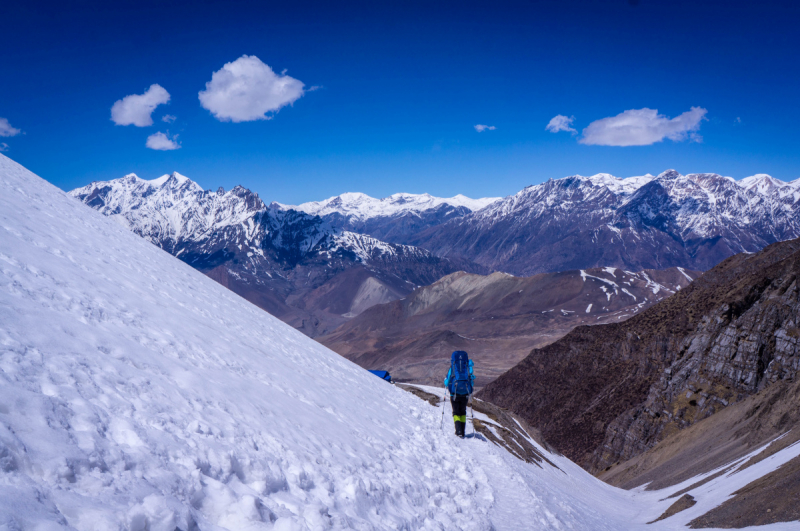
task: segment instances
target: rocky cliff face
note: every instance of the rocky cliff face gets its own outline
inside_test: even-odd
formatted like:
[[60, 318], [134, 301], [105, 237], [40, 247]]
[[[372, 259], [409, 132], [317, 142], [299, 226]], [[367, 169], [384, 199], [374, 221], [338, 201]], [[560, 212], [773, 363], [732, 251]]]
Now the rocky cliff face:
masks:
[[794, 379], [800, 366], [798, 344], [800, 336], [800, 239], [771, 245], [758, 253], [737, 255], [722, 262], [683, 290], [624, 323], [590, 327], [580, 327], [552, 345], [533, 351], [525, 360], [483, 389], [482, 398], [517, 412], [542, 431], [547, 440], [588, 469], [597, 472], [644, 452], [663, 438], [761, 390], [776, 381]]
[[675, 344], [673, 350], [667, 352], [667, 361], [671, 361], [651, 387], [643, 404], [626, 412], [608, 426], [603, 447], [595, 456], [592, 465], [595, 469], [602, 469], [614, 463], [637, 455], [671, 433], [712, 415], [721, 409], [759, 391], [780, 380], [794, 380], [800, 367], [800, 252], [760, 271], [756, 271], [735, 283], [725, 299], [702, 318], [695, 331]]

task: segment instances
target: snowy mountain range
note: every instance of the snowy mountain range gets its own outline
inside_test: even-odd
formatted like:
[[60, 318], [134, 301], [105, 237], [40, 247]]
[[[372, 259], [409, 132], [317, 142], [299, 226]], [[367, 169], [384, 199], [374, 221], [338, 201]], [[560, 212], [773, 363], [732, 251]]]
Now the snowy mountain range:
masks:
[[354, 192], [294, 207], [273, 203], [268, 206], [256, 194], [238, 185], [232, 190], [205, 191], [190, 179], [175, 172], [147, 182], [132, 174], [117, 180], [99, 182], [74, 190], [71, 194], [267, 310], [313, 336], [325, 334], [371, 306], [406, 297], [415, 286], [428, 285], [458, 269], [480, 274], [495, 270], [521, 275], [609, 266], [631, 271], [677, 267], [703, 271], [739, 251], [755, 252], [770, 243], [800, 236], [800, 180], [786, 183], [762, 174], [738, 181], [715, 174], [681, 174], [670, 170], [657, 176], [647, 175], [621, 179], [608, 174], [568, 177], [529, 187], [507, 198], [470, 199], [461, 195], [446, 199], [426, 195], [396, 194], [380, 200]]
[[398, 193], [382, 199], [373, 198], [362, 193], [346, 193], [322, 201], [308, 202], [297, 206], [279, 205], [282, 209], [293, 209], [313, 215], [318, 215], [335, 227], [373, 236], [380, 239], [397, 243], [403, 243], [418, 232], [481, 209], [497, 201], [502, 198], [488, 198], [472, 199], [462, 195], [457, 195], [451, 198], [440, 198], [425, 194]]
[[230, 288], [273, 314], [312, 335], [327, 332], [371, 305], [403, 297], [418, 285], [425, 285], [459, 269], [481, 270], [465, 262], [439, 258], [420, 248], [385, 242], [369, 236], [335, 228], [318, 216], [265, 204], [256, 194], [240, 186], [229, 190], [205, 191], [190, 178], [175, 173], [152, 180], [143, 180], [133, 174], [114, 180], [96, 182], [69, 192], [76, 198]]
[[362, 193], [345, 193], [322, 201], [307, 202], [297, 206], [281, 205], [284, 209], [293, 209], [316, 215], [324, 216], [333, 213], [337, 213], [360, 220], [376, 217], [390, 217], [410, 213], [419, 213], [445, 205], [457, 208], [462, 207], [470, 211], [479, 210], [500, 199], [500, 197], [473, 199], [460, 194], [450, 198], [441, 198], [425, 194], [397, 193], [385, 198], [377, 199]]
[[[233, 294], [194, 269], [86, 207], [0, 153], [0, 528], [15, 530], [62, 530], [192, 531], [318, 529], [516, 530], [529, 528], [616, 531], [623, 529], [676, 530], [704, 517], [729, 528], [744, 521], [729, 511], [735, 492], [780, 493], [780, 487], [768, 488], [775, 473], [797, 461], [800, 445], [781, 445], [781, 436], [751, 446], [741, 458], [720, 462], [724, 475], [702, 468], [658, 487], [623, 490], [601, 482], [529, 434], [516, 419], [515, 435], [544, 459], [531, 463], [490, 442], [507, 436], [489, 417], [476, 412], [471, 424], [482, 432], [462, 441], [438, 428], [443, 410], [373, 376]], [[766, 531], [786, 531], [797, 526], [789, 522], [761, 527]], [[688, 494], [692, 502], [674, 510]]]
[[650, 175], [621, 179], [603, 173], [590, 177], [572, 176], [532, 186], [479, 210], [424, 230], [404, 241], [430, 250], [438, 256], [469, 259], [489, 268], [519, 275], [595, 267], [612, 266], [628, 270], [659, 269], [676, 266], [704, 271], [737, 252], [756, 252], [768, 244], [800, 236], [800, 179], [786, 183], [765, 175], [757, 175], [738, 181], [715, 174], [681, 174], [671, 170], [654, 177]]

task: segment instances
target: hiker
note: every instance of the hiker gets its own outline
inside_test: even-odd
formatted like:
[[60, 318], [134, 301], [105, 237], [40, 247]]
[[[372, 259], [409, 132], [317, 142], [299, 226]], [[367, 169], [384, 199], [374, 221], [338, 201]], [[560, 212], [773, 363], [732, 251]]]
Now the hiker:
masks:
[[465, 436], [466, 413], [468, 403], [473, 390], [474, 379], [473, 364], [465, 351], [454, 351], [451, 356], [451, 365], [443, 384], [450, 394], [450, 399], [452, 408], [455, 427], [455, 434], [462, 438]]

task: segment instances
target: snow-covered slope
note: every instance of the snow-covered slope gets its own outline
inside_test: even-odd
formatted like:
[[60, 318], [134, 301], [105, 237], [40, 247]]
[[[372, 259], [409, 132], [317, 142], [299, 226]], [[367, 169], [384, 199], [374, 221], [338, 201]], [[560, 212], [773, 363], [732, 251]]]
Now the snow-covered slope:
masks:
[[575, 177], [594, 186], [605, 187], [616, 194], [625, 195], [630, 195], [642, 186], [653, 180], [655, 177], [649, 174], [642, 176], [636, 176], [624, 178], [616, 177], [612, 175], [603, 173], [599, 173], [588, 177], [577, 175]]
[[[84, 530], [175, 531], [346, 529], [530, 529], [637, 529], [671, 503], [662, 493], [633, 493], [606, 486], [560, 456], [547, 456], [560, 468], [531, 466], [479, 438], [460, 440], [439, 431], [439, 410], [367, 373], [220, 286], [197, 271], [73, 199], [0, 154], [0, 528], [12, 530]], [[780, 465], [786, 451], [749, 469], [749, 473]], [[736, 478], [715, 491], [721, 497], [744, 481]]]
[[567, 177], [528, 187], [481, 210], [450, 220], [438, 227], [422, 232], [404, 242], [428, 249], [440, 256], [467, 258], [487, 267], [520, 275], [611, 265], [629, 270], [666, 268], [676, 266], [705, 271], [734, 253], [758, 251], [768, 244], [800, 236], [800, 180], [786, 183], [765, 175], [758, 175], [738, 181], [715, 174], [681, 174], [671, 169], [655, 177], [649, 175], [620, 179], [606, 174]]
[[784, 193], [778, 195], [784, 195], [788, 192], [800, 192], [800, 179], [789, 182], [785, 182], [774, 178], [766, 174], [758, 174], [744, 178], [735, 183], [748, 190], [755, 190], [758, 194], [767, 195], [772, 193], [780, 189]]

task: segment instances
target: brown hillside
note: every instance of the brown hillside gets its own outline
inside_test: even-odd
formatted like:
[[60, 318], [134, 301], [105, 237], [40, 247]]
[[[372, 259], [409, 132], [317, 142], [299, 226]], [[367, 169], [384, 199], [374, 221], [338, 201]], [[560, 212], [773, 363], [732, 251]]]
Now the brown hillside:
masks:
[[[667, 437], [648, 451], [600, 474], [600, 478], [616, 486], [631, 488], [646, 484], [648, 490], [664, 489], [719, 468], [717, 473], [673, 494], [671, 498], [697, 494], [697, 488], [720, 475], [728, 473], [732, 464], [760, 447], [766, 448], [743, 465], [744, 469], [797, 442], [800, 438], [800, 381], [781, 380], [762, 391], [724, 409], [718, 413]], [[692, 522], [692, 527], [738, 528], [777, 522], [800, 520], [800, 458], [796, 458], [785, 465], [745, 486], [730, 499]]]
[[542, 431], [543, 436], [561, 452], [595, 473], [644, 452], [668, 435], [682, 429], [776, 382], [793, 378], [798, 369], [798, 318], [800, 307], [797, 277], [800, 270], [800, 239], [774, 244], [755, 254], [741, 254], [728, 258], [680, 292], [625, 322], [593, 327], [578, 327], [556, 343], [532, 351], [527, 358], [486, 387], [478, 396], [513, 411]]
[[624, 320], [689, 285], [690, 278], [696, 278], [700, 273], [676, 269], [642, 271], [637, 273], [611, 268], [600, 268], [518, 277], [502, 273], [485, 276], [460, 272], [449, 275], [430, 285], [417, 289], [404, 299], [371, 307], [330, 334], [319, 338], [320, 342], [367, 369], [389, 370], [396, 380], [440, 386], [453, 350], [466, 350], [476, 362], [477, 386], [485, 385], [524, 358], [533, 346], [544, 346], [563, 336], [575, 326], [613, 322]]

